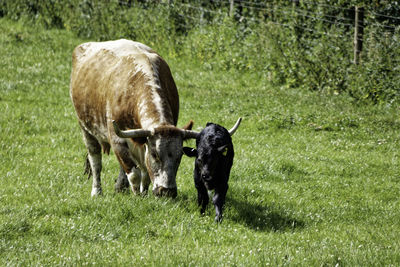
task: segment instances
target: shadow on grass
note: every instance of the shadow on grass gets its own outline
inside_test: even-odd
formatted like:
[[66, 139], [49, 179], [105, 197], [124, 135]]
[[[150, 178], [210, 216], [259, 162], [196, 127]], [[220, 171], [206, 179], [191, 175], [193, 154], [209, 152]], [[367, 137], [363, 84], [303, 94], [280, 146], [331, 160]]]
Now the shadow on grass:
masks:
[[303, 221], [293, 218], [274, 208], [266, 206], [255, 204], [251, 204], [242, 200], [234, 198], [230, 198], [226, 201], [230, 203], [231, 209], [238, 211], [233, 213], [232, 220], [245, 225], [250, 228], [257, 231], [292, 231], [304, 228], [305, 224]]

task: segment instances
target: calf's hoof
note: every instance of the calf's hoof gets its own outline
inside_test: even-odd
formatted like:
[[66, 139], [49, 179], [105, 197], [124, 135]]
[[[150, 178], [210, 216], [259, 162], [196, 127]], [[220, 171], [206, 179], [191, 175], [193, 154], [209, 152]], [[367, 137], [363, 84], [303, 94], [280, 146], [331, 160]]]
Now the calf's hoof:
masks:
[[200, 210], [200, 214], [203, 215], [205, 215], [206, 208], [201, 208]]
[[221, 223], [223, 218], [222, 215], [216, 215], [215, 218], [215, 222], [217, 223]]

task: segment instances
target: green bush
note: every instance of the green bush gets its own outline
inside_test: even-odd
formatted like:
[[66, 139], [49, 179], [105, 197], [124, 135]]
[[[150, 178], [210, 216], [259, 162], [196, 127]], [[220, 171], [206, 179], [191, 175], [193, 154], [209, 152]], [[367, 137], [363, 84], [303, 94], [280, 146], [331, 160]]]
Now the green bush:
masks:
[[357, 66], [354, 66], [349, 88], [349, 93], [354, 97], [363, 101], [370, 100], [376, 103], [389, 103], [400, 100], [400, 67], [399, 63], [400, 59], [400, 36], [399, 31], [392, 33], [389, 32], [377, 34], [378, 29], [371, 29], [366, 35], [365, 41], [367, 48], [364, 54], [363, 52], [361, 65]]
[[[84, 38], [96, 40], [105, 40], [123, 38], [133, 39], [147, 44], [165, 55], [187, 57], [198, 62], [209, 70], [215, 69], [259, 73], [259, 77], [275, 84], [301, 88], [328, 94], [348, 94], [358, 101], [365, 101], [375, 103], [390, 103], [400, 100], [399, 65], [400, 58], [399, 29], [400, 19], [396, 17], [400, 10], [398, 3], [383, 4], [372, 0], [365, 13], [364, 38], [364, 47], [361, 56], [361, 64], [356, 66], [352, 63], [353, 57], [353, 28], [354, 7], [359, 1], [340, 1], [328, 4], [301, 0], [297, 7], [290, 2], [273, 1], [266, 3], [262, 1], [249, 1], [241, 7], [237, 6], [235, 16], [229, 17], [228, 7], [225, 2], [212, 2], [199, 0], [187, 2], [183, 1], [141, 1], [116, 1], [72, 0], [67, 2], [60, 0], [41, 1], [37, 0], [5, 0], [0, 3], [0, 15], [50, 27], [64, 28]], [[379, 12], [390, 15], [383, 17]]]

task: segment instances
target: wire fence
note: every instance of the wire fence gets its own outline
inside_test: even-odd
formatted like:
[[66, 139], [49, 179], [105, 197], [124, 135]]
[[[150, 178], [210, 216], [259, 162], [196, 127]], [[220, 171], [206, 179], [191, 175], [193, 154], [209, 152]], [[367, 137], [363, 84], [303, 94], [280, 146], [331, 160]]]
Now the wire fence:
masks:
[[[238, 24], [252, 22], [252, 23], [265, 25], [269, 23], [281, 26], [285, 28], [296, 28], [310, 33], [327, 36], [333, 38], [347, 38], [349, 43], [357, 41], [366, 42], [365, 36], [353, 36], [355, 25], [354, 17], [355, 7], [347, 8], [311, 1], [301, 1], [302, 5], [295, 6], [288, 1], [291, 5], [285, 4], [269, 4], [273, 1], [266, 1], [262, 3], [240, 0], [233, 1]], [[206, 25], [213, 25], [217, 27], [222, 24], [222, 20], [215, 19], [216, 16], [227, 16], [231, 11], [228, 9], [232, 8], [231, 1], [216, 0], [212, 0], [213, 3], [219, 4], [218, 8], [212, 9], [199, 3], [184, 3], [174, 2], [174, 4], [181, 7], [180, 17], [184, 19], [184, 22], [179, 23], [179, 27], [191, 28], [194, 23], [199, 27]], [[365, 9], [364, 13], [365, 17], [363, 23], [356, 26], [363, 29], [369, 29], [374, 28], [374, 32], [369, 32], [368, 38], [383, 39], [387, 39], [400, 29], [400, 17], [392, 16], [378, 13], [371, 10]], [[343, 34], [333, 33], [326, 30], [334, 27], [344, 29]], [[320, 8], [325, 9], [338, 14], [334, 15], [322, 12]], [[388, 18], [393, 22], [389, 25], [384, 23]], [[363, 46], [364, 53], [368, 51], [368, 45]], [[314, 9], [310, 10], [310, 6], [318, 6], [317, 10]], [[210, 14], [215, 18], [209, 19], [205, 18]], [[172, 3], [163, 2], [164, 6]], [[322, 24], [326, 27], [315, 27]], [[294, 21], [293, 16], [297, 17]], [[241, 10], [240, 14], [238, 10]]]
[[[72, 0], [67, 4], [61, 0], [33, 2], [29, 0], [21, 0], [17, 2], [11, 1], [0, 2], [0, 16], [7, 16], [16, 19], [21, 14], [47, 26], [65, 28], [84, 38], [98, 41], [122, 38], [127, 38], [146, 43], [164, 55], [186, 57], [198, 62], [208, 69], [215, 69], [247, 71], [258, 73], [270, 81], [281, 85], [308, 88], [312, 90], [323, 90], [348, 91], [356, 98], [367, 96], [378, 102], [383, 97], [400, 100], [400, 4], [386, 13], [382, 11], [388, 9], [374, 9], [367, 6], [360, 13], [356, 7], [328, 2], [301, 0], [266, 0], [262, 2], [257, 0], [124, 0], [97, 1], [93, 0]], [[357, 22], [357, 13], [361, 18]]]
[[[353, 50], [358, 53], [368, 53], [371, 49], [368, 40], [380, 40], [384, 45], [391, 42], [398, 42], [396, 33], [400, 32], [400, 15], [396, 16], [379, 13], [371, 9], [365, 8], [364, 13], [364, 19], [361, 24], [355, 25], [355, 8], [338, 6], [331, 4], [305, 0], [280, 2], [269, 0], [262, 2], [256, 2], [248, 0], [221, 0], [199, 1], [183, 1], [161, 0], [156, 2], [152, 1], [140, 1], [152, 5], [159, 5], [165, 9], [173, 9], [179, 20], [175, 21], [175, 26], [188, 32], [193, 29], [208, 26], [218, 27], [224, 25], [224, 19], [229, 16], [234, 17], [237, 25], [242, 25], [249, 32], [263, 34], [259, 30], [255, 31], [253, 25], [265, 27], [271, 24], [287, 29], [292, 29], [311, 35], [308, 39], [302, 38], [303, 45], [312, 47], [315, 37], [324, 36], [333, 39], [330, 47], [335, 48], [337, 39], [346, 39], [351, 48], [355, 42], [363, 42], [362, 48], [354, 46]], [[127, 9], [139, 4], [135, 1], [123, 0], [118, 0], [114, 2], [94, 2], [98, 6], [106, 10], [112, 3], [116, 3], [121, 7]], [[363, 34], [353, 35], [357, 26]], [[149, 23], [153, 23], [155, 18], [149, 18]], [[396, 55], [394, 61], [400, 61]]]
[[[272, 8], [261, 3], [256, 3], [245, 1], [235, 1], [240, 8], [246, 8], [253, 11], [259, 11], [265, 14], [272, 12], [282, 15], [294, 16], [294, 14], [314, 21], [323, 22], [339, 26], [345, 26], [354, 27], [354, 18], [350, 18], [337, 15], [336, 16], [322, 13], [314, 10], [312, 11], [308, 10], [303, 7], [298, 7], [294, 8], [289, 6], [275, 5]], [[388, 30], [396, 30], [400, 24], [400, 17], [396, 17], [377, 13], [367, 10], [364, 12], [367, 14], [369, 19], [366, 20], [366, 25], [361, 27], [377, 26]], [[200, 12], [197, 14], [199, 17], [197, 22], [204, 21], [199, 19], [204, 13], [219, 14], [227, 13], [227, 10], [220, 9], [218, 10], [214, 10], [198, 5], [186, 3], [177, 3], [174, 5], [178, 5]], [[389, 18], [397, 21], [399, 23], [396, 26], [383, 24], [376, 21], [374, 22], [371, 17], [378, 18]], [[354, 12], [354, 8], [344, 8], [318, 3], [307, 1], [302, 1], [304, 2], [332, 9], [336, 9]], [[216, 2], [222, 4], [222, 7], [228, 8], [229, 1], [214, 0], [211, 2]], [[181, 13], [181, 17], [187, 17], [191, 19], [197, 19], [194, 17]], [[255, 18], [248, 15], [241, 15], [242, 18], [255, 19]], [[267, 20], [256, 19], [261, 23], [265, 23]], [[278, 23], [280, 21], [272, 21]], [[282, 26], [286, 26], [286, 24], [282, 24]]]

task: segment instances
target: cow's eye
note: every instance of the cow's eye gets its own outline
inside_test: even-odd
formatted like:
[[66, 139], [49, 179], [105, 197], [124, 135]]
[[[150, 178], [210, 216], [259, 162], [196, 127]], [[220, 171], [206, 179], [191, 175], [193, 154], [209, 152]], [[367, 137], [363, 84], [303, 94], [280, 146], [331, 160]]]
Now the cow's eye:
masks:
[[197, 158], [197, 163], [200, 165], [202, 165], [203, 161], [201, 160], [203, 159]]
[[159, 157], [157, 153], [156, 152], [152, 152], [151, 154], [154, 159], [158, 161], [159, 159]]

